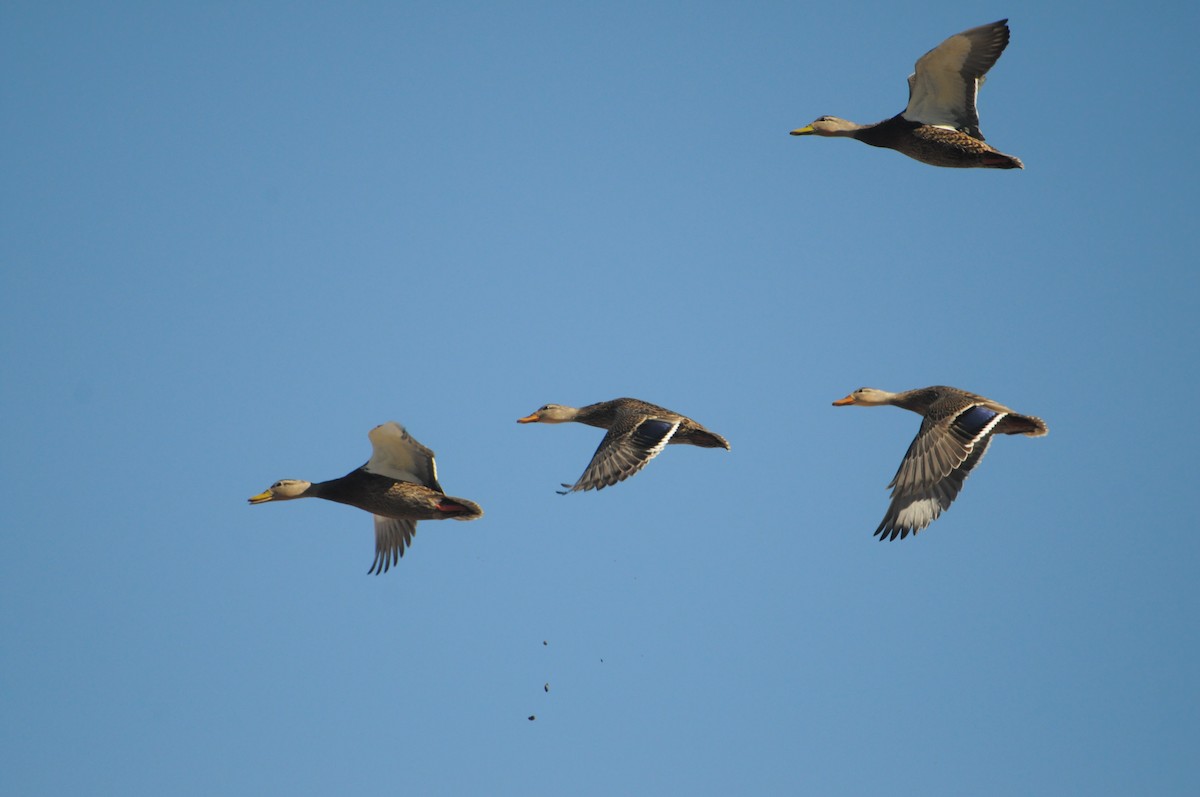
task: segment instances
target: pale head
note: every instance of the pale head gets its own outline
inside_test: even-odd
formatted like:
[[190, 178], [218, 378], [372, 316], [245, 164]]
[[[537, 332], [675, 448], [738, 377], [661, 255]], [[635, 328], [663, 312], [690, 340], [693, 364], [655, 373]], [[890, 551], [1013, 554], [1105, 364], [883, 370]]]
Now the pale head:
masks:
[[302, 480], [283, 479], [276, 482], [265, 491], [248, 499], [249, 503], [256, 504], [274, 500], [288, 500], [302, 497], [311, 486], [310, 482]]
[[517, 423], [560, 423], [572, 421], [577, 417], [578, 409], [556, 404], [546, 404], [528, 416], [518, 419]]
[[790, 135], [798, 136], [809, 135], [828, 136], [849, 136], [863, 127], [862, 126], [841, 118], [830, 116], [823, 116], [806, 126], [792, 131]]
[[861, 387], [844, 398], [831, 402], [835, 406], [857, 405], [862, 406], [876, 406], [890, 404], [897, 394], [869, 387]]

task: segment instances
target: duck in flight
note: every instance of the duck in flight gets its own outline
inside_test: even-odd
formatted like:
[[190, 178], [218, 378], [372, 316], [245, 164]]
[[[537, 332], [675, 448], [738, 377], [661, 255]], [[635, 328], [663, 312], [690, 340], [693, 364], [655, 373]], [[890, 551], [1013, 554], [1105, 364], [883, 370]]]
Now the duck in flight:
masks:
[[1044, 436], [1048, 430], [1043, 419], [1019, 414], [990, 399], [952, 387], [935, 386], [896, 393], [864, 387], [834, 402], [834, 406], [897, 406], [923, 415], [923, 421], [898, 470], [888, 487], [892, 489], [892, 497], [886, 515], [874, 534], [883, 540], [915, 534], [926, 527], [951, 505], [961, 490], [965, 480], [982, 458], [995, 434], [1021, 434], [1033, 437]]
[[687, 444], [701, 447], [730, 449], [729, 443], [722, 437], [689, 418], [661, 407], [634, 398], [621, 398], [577, 408], [548, 403], [528, 416], [518, 419], [518, 423], [551, 423], [577, 422], [608, 430], [581, 478], [573, 484], [564, 483], [560, 494], [604, 488], [625, 480], [642, 469], [669, 444]]
[[379, 574], [385, 572], [403, 556], [405, 548], [411, 545], [417, 521], [440, 519], [475, 520], [484, 514], [479, 505], [469, 500], [447, 496], [438, 482], [434, 452], [417, 441], [398, 423], [391, 421], [376, 427], [368, 433], [374, 451], [366, 464], [340, 478], [318, 483], [289, 479], [277, 481], [265, 491], [248, 499], [250, 504], [315, 497], [353, 506], [373, 513], [376, 543], [375, 559], [369, 573]]
[[853, 138], [873, 146], [893, 149], [924, 163], [941, 167], [1023, 169], [1023, 164], [1018, 158], [1000, 152], [986, 143], [980, 130], [976, 101], [987, 72], [994, 65], [1009, 42], [1010, 32], [1005, 19], [951, 36], [917, 60], [913, 74], [908, 77], [909, 103], [900, 114], [876, 124], [860, 125], [834, 116], [823, 116], [808, 125], [792, 131], [790, 135], [801, 136], [810, 135]]

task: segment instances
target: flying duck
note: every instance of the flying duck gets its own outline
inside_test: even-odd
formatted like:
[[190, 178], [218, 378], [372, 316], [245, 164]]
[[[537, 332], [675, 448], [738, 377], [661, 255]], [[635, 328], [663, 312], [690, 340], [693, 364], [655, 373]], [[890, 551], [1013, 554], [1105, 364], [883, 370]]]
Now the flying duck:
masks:
[[518, 419], [518, 423], [550, 423], [577, 422], [608, 430], [591, 461], [580, 478], [573, 484], [562, 484], [565, 489], [560, 494], [594, 489], [598, 490], [624, 480], [638, 472], [668, 444], [686, 444], [708, 448], [730, 448], [729, 443], [722, 437], [689, 418], [661, 407], [634, 398], [620, 398], [577, 408], [548, 403], [528, 416]]
[[892, 489], [891, 503], [875, 534], [882, 540], [915, 534], [926, 527], [951, 505], [962, 488], [964, 481], [982, 458], [994, 434], [1020, 434], [1035, 437], [1047, 434], [1047, 424], [1040, 418], [1018, 414], [998, 402], [952, 387], [934, 386], [896, 393], [864, 387], [834, 402], [834, 406], [898, 406], [922, 415], [924, 419], [897, 472], [888, 487]]
[[1006, 19], [968, 30], [950, 37], [920, 58], [908, 80], [910, 97], [907, 107], [898, 115], [873, 125], [862, 125], [832, 116], [823, 116], [804, 127], [791, 131], [791, 135], [802, 136], [850, 137], [873, 146], [893, 149], [924, 163], [936, 166], [967, 168], [976, 167], [1005, 169], [1024, 168], [1018, 158], [999, 152], [986, 143], [980, 130], [976, 101], [985, 74], [996, 62], [1008, 43], [1010, 34]]
[[315, 497], [353, 506], [374, 514], [376, 549], [374, 562], [368, 573], [380, 574], [396, 564], [415, 534], [417, 521], [441, 519], [474, 520], [484, 515], [481, 507], [469, 500], [447, 496], [438, 483], [434, 452], [417, 441], [398, 423], [391, 421], [371, 429], [369, 436], [373, 449], [372, 456], [366, 464], [338, 479], [316, 483], [289, 479], [279, 480], [265, 491], [248, 499], [250, 504]]

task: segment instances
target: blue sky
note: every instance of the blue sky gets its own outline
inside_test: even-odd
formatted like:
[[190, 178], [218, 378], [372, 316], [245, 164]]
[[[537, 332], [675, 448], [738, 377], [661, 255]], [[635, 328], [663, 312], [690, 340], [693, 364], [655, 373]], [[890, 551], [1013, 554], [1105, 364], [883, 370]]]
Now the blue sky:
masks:
[[[1032, 3], [823, 4], [625, 3], [590, 4], [12, 4], [0, 11], [2, 322], [5, 532], [0, 538], [0, 785], [13, 794], [1153, 794], [1196, 793], [1198, 553], [1193, 520], [1198, 285], [1193, 104], [1195, 7], [1092, 4], [1087, 12]], [[872, 123], [902, 109], [912, 62], [950, 33], [1008, 16], [1013, 39], [980, 97], [982, 129], [996, 147], [1025, 161], [1026, 171], [940, 170], [853, 142], [790, 138], [786, 132], [826, 113]], [[830, 407], [862, 384], [896, 390], [954, 384], [1047, 419], [1049, 437], [998, 439], [952, 509], [918, 538], [881, 545], [871, 535], [888, 503], [885, 489], [920, 420], [903, 410]], [[372, 526], [366, 513], [318, 501], [250, 508], [245, 499], [279, 478], [334, 479], [367, 459], [369, 428], [394, 418], [435, 451], [446, 491], [480, 502], [487, 515], [475, 523], [422, 523], [412, 551], [389, 575], [371, 578]], [[732, 452], [672, 446], [634, 479], [598, 494], [554, 495], [582, 472], [602, 433], [584, 426], [518, 426], [514, 421], [547, 401], [577, 405], [632, 394], [687, 414], [731, 440]]]

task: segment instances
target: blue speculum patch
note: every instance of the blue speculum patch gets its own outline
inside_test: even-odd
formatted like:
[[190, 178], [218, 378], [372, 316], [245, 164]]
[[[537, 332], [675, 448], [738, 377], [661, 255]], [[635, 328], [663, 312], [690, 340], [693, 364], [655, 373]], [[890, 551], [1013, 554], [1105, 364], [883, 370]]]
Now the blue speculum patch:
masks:
[[979, 434], [998, 413], [983, 406], [974, 406], [960, 414], [955, 421], [955, 425], [973, 436]]
[[670, 431], [674, 424], [659, 420], [648, 420], [639, 425], [634, 434], [634, 439], [638, 444], [647, 448], [651, 448], [659, 443]]

